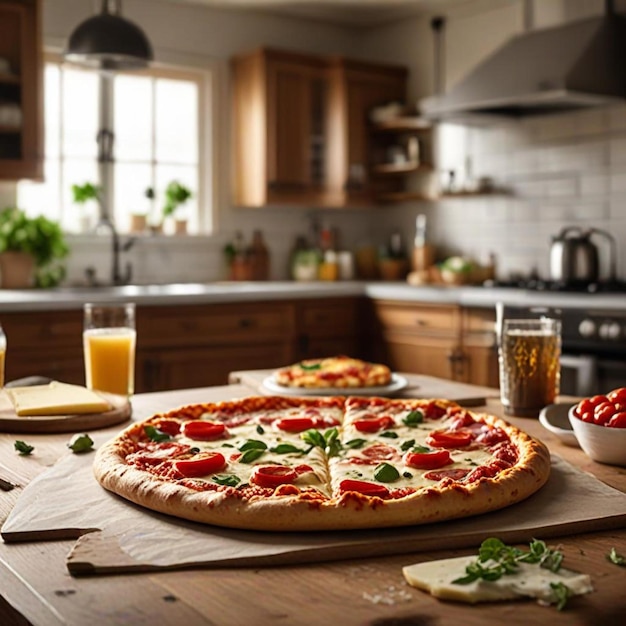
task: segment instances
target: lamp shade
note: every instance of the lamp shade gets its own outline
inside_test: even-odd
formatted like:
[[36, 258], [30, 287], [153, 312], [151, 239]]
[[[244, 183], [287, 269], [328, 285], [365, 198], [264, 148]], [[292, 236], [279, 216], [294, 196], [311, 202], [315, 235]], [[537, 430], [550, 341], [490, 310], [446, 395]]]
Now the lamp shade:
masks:
[[153, 58], [153, 52], [150, 42], [142, 30], [132, 22], [107, 10], [107, 2], [103, 2], [103, 13], [87, 19], [78, 25], [70, 36], [64, 56], [68, 61], [105, 70], [128, 69], [139, 69], [145, 67]]

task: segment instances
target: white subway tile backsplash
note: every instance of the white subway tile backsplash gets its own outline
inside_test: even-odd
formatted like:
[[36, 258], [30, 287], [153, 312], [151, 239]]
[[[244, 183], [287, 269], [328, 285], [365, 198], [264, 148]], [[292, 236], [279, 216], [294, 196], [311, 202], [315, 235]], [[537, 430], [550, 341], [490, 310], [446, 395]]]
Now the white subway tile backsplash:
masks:
[[611, 138], [609, 142], [609, 158], [611, 167], [619, 167], [622, 169], [626, 169], [626, 135], [622, 135], [620, 134]]

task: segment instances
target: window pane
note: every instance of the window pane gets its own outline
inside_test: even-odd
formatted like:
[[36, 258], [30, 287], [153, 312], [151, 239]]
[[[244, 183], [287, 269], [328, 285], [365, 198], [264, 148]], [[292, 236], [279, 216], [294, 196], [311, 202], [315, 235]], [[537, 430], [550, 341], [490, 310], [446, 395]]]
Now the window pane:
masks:
[[156, 160], [162, 162], [192, 164], [198, 163], [198, 86], [193, 82], [164, 79], [157, 79], [156, 84]]
[[149, 164], [125, 164], [117, 163], [115, 167], [115, 190], [114, 201], [116, 226], [122, 231], [130, 229], [130, 217], [132, 213], [139, 213], [148, 214], [152, 206], [151, 202], [145, 195], [146, 189], [151, 186], [151, 175], [152, 169]]
[[45, 135], [44, 139], [45, 153], [46, 157], [54, 157], [58, 158], [60, 154], [60, 88], [61, 76], [59, 66], [46, 63], [44, 76], [45, 102], [44, 112], [45, 118]]
[[61, 170], [60, 182], [62, 186], [61, 193], [63, 205], [62, 224], [65, 229], [79, 232], [85, 228], [80, 219], [83, 216], [87, 216], [89, 225], [94, 226], [99, 215], [99, 208], [97, 202], [90, 201], [81, 206], [74, 203], [73, 196], [71, 189], [72, 185], [82, 185], [86, 183], [99, 184], [97, 162], [92, 160], [66, 159], [63, 163]]
[[69, 156], [97, 158], [97, 144], [96, 140], [99, 124], [99, 89], [98, 74], [95, 72], [67, 69], [63, 71], [62, 118], [64, 134], [64, 153]]
[[153, 122], [152, 91], [153, 79], [146, 77], [119, 76], [115, 78], [114, 116], [115, 138], [115, 155], [117, 160], [138, 160], [149, 161], [152, 157], [152, 130]]
[[60, 196], [59, 181], [59, 163], [58, 159], [47, 159], [44, 164], [44, 182], [33, 182], [24, 180], [19, 182], [17, 189], [18, 206], [27, 212], [27, 214], [33, 217], [41, 215], [54, 220], [58, 219], [59, 215]]

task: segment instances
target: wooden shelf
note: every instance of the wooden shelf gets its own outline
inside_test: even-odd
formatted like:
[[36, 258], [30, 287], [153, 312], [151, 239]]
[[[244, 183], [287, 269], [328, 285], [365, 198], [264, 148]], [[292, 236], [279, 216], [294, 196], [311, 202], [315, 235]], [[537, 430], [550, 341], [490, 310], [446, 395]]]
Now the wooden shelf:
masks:
[[430, 169], [430, 166], [422, 163], [416, 163], [408, 162], [406, 163], [385, 163], [376, 165], [372, 168], [374, 173], [380, 175], [400, 175], [415, 172], [426, 169]]
[[22, 130], [21, 126], [17, 126], [5, 125], [0, 124], [0, 134], [19, 134]]
[[381, 122], [373, 122], [373, 126], [374, 130], [382, 132], [408, 132], [415, 133], [421, 131], [427, 132], [431, 130], [432, 126], [430, 122], [418, 117], [399, 117]]
[[21, 83], [21, 79], [20, 76], [11, 74], [0, 74], [0, 84], [10, 84], [12, 85]]

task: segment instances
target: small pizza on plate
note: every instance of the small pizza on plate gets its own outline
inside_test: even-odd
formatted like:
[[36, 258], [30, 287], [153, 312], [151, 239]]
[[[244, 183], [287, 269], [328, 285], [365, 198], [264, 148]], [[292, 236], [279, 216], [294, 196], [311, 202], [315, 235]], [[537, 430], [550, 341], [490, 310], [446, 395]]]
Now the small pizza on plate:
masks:
[[392, 382], [392, 374], [390, 368], [382, 364], [369, 362], [346, 356], [335, 356], [326, 358], [308, 359], [280, 369], [275, 372], [273, 379], [276, 384], [290, 388], [318, 389], [331, 388], [361, 388], [385, 386]]
[[430, 523], [489, 512], [517, 503], [538, 490], [549, 479], [550, 457], [545, 445], [498, 417], [471, 412], [448, 400], [389, 399], [378, 397], [307, 397], [261, 396], [209, 404], [189, 405], [133, 424], [99, 449], [94, 462], [95, 476], [103, 487], [149, 509], [189, 520], [226, 527], [270, 531], [294, 531], [378, 528]]

